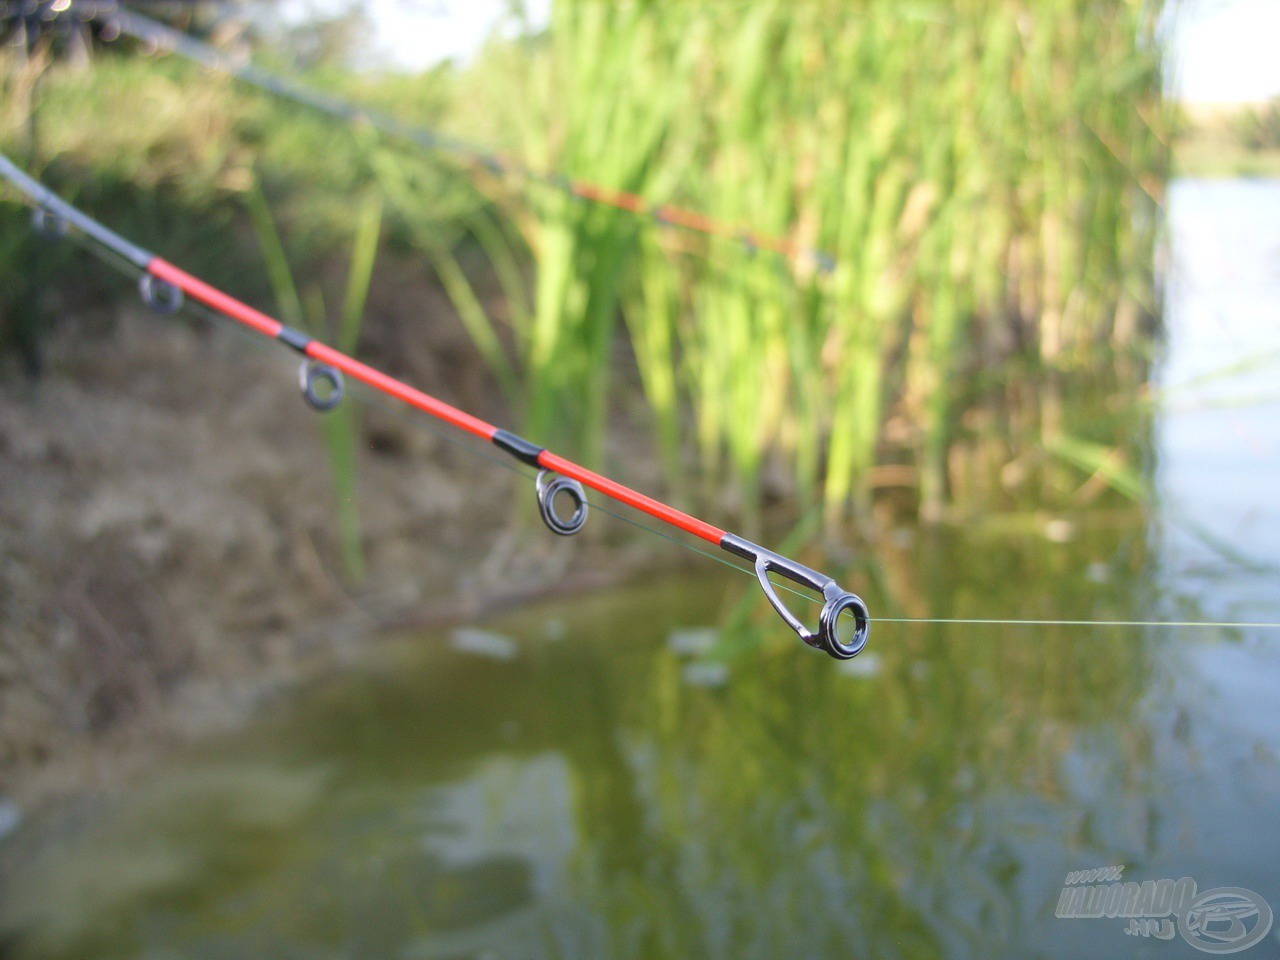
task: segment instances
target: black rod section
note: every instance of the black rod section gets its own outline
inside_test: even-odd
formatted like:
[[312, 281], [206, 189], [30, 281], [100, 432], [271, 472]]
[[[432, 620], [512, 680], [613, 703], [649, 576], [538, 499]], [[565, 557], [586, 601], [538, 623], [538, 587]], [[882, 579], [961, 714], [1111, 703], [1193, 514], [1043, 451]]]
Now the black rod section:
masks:
[[499, 428], [491, 439], [494, 444], [523, 462], [533, 467], [540, 467], [539, 458], [545, 449], [513, 433]]
[[103, 246], [114, 251], [139, 269], [145, 271], [155, 258], [153, 254], [130, 242], [86, 215], [62, 199], [14, 165], [5, 154], [0, 153], [0, 174], [33, 201], [37, 207], [54, 215]]

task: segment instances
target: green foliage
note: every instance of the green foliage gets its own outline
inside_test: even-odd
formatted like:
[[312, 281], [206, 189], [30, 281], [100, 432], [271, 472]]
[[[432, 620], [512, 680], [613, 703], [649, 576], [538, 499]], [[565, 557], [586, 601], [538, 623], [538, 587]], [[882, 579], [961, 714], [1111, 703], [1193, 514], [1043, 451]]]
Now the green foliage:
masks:
[[[971, 424], [993, 421], [984, 404], [1024, 404], [1006, 418], [1006, 457], [1074, 435], [1057, 406], [1002, 380], [1005, 370], [1070, 379], [1142, 344], [1140, 317], [1151, 305], [1151, 254], [1172, 114], [1161, 101], [1155, 7], [1122, 1], [1044, 0], [1031, 9], [1013, 0], [910, 9], [888, 1], [735, 4], [558, 0], [545, 35], [497, 44], [463, 77], [444, 69], [416, 78], [354, 77], [326, 64], [301, 80], [413, 123], [440, 126], [511, 153], [529, 166], [636, 193], [834, 256], [830, 273], [811, 258], [760, 253], [577, 199], [546, 183], [495, 178], [450, 158], [405, 148], [170, 58], [102, 57], [90, 73], [51, 71], [39, 107], [48, 174], [118, 228], [245, 297], [264, 274], [240, 229], [260, 171], [281, 241], [266, 261], [282, 310], [298, 323], [314, 310], [285, 280], [330, 260], [351, 241], [351, 210], [376, 192], [388, 201], [384, 244], [429, 262], [531, 438], [603, 466], [609, 410], [632, 357], [657, 447], [677, 498], [751, 521], [773, 495], [838, 516], [866, 507], [886, 464], [905, 477], [919, 507], [936, 515], [956, 493], [956, 445], [983, 446]], [[1089, 435], [1088, 441], [1110, 450], [1118, 438]]]
[[[455, 249], [469, 238], [477, 243], [501, 283], [512, 325], [517, 331], [526, 329], [529, 309], [522, 261], [527, 258], [501, 221], [495, 218], [483, 196], [455, 187], [444, 197], [431, 188], [431, 171], [418, 159], [371, 142], [367, 155], [380, 189], [393, 208], [407, 245], [431, 265], [466, 329], [509, 399], [517, 400], [519, 376], [509, 354], [503, 325], [487, 310], [475, 285], [479, 271], [465, 267]], [[442, 229], [441, 211], [448, 209], [448, 226]]]
[[[39, 275], [50, 267], [48, 252], [32, 234], [26, 209], [6, 204], [0, 207], [0, 357], [15, 352], [29, 373], [38, 373], [40, 363], [39, 342], [44, 319], [37, 294], [43, 277]], [[34, 131], [31, 126], [30, 102], [43, 68], [43, 64], [11, 63], [0, 59], [0, 151], [22, 162], [31, 159]], [[0, 196], [7, 194], [7, 186], [0, 186]]]
[[723, 221], [833, 253], [837, 267], [827, 275], [808, 257], [788, 261], [673, 230], [659, 234], [630, 215], [536, 190], [520, 222], [539, 266], [535, 317], [522, 346], [530, 399], [530, 433], [541, 440], [569, 439], [590, 461], [600, 459], [616, 319], [622, 312], [673, 482], [691, 444], [712, 496], [750, 514], [767, 495], [765, 480], [839, 515], [867, 500], [875, 465], [891, 454], [912, 466], [924, 509], [939, 509], [949, 495], [948, 460], [974, 373], [1019, 355], [1045, 368], [1072, 369], [1139, 341], [1134, 318], [1152, 303], [1150, 266], [1158, 197], [1167, 162], [1154, 8], [1122, 2], [969, 3], [929, 10], [876, 0], [861, 3], [611, 4], [560, 0], [547, 37], [485, 64], [489, 104], [512, 108], [500, 118], [531, 165], [704, 211]]
[[40, 300], [41, 289], [64, 259], [54, 243], [32, 236], [28, 212], [23, 208], [6, 204], [0, 208], [0, 357], [10, 353], [15, 354], [28, 374], [36, 375], [40, 370], [40, 342], [45, 322], [45, 310]]
[[[285, 320], [351, 355], [356, 350], [375, 263], [382, 226], [383, 207], [378, 197], [369, 198], [358, 213], [342, 307], [336, 319], [328, 311], [321, 288], [315, 281], [300, 289], [268, 202], [256, 181], [246, 193], [246, 203], [257, 233], [262, 254], [276, 297], [278, 311]], [[341, 554], [346, 575], [351, 582], [360, 583], [366, 574], [360, 529], [357, 474], [357, 459], [360, 430], [359, 406], [347, 401], [326, 412], [321, 423], [329, 453], [334, 482]]]
[[[32, 105], [39, 119], [41, 164], [52, 186], [69, 194], [123, 233], [216, 280], [244, 283], [246, 261], [257, 254], [238, 232], [245, 211], [240, 196], [260, 173], [295, 256], [310, 266], [345, 248], [350, 236], [352, 199], [364, 196], [373, 179], [366, 136], [342, 124], [176, 58], [145, 56], [128, 51], [103, 53], [87, 71], [56, 63], [47, 71]], [[433, 123], [449, 103], [452, 80], [447, 72], [376, 81], [330, 70], [300, 79], [324, 89], [340, 86], [344, 94], [413, 122]], [[434, 195], [443, 198], [460, 185], [463, 197], [472, 193], [455, 167], [428, 156], [422, 163]], [[8, 148], [20, 143], [25, 119], [8, 117], [18, 100], [7, 96], [0, 110], [0, 137]], [[435, 224], [452, 235], [453, 206], [444, 203]]]
[[1247, 150], [1256, 152], [1280, 149], [1280, 98], [1275, 98], [1263, 107], [1246, 109], [1237, 120], [1237, 135], [1240, 143]]

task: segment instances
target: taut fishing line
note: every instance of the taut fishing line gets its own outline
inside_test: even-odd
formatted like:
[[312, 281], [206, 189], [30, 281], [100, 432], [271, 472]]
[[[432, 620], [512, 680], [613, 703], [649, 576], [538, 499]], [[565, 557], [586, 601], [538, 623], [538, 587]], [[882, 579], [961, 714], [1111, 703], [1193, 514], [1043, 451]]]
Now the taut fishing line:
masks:
[[[110, 38], [125, 34], [151, 46], [236, 78], [263, 91], [348, 123], [365, 125], [385, 136], [458, 159], [467, 168], [559, 189], [581, 201], [607, 206], [648, 218], [658, 225], [678, 227], [690, 232], [738, 242], [748, 252], [766, 251], [813, 265], [823, 274], [835, 269], [835, 257], [822, 250], [804, 247], [788, 239], [745, 230], [694, 210], [652, 202], [643, 196], [552, 172], [536, 170], [519, 161], [432, 128], [416, 125], [273, 73], [225, 53], [186, 34], [135, 12], [118, 9], [114, 4], [98, 5], [69, 0], [68, 6], [80, 7], [83, 17], [101, 22]], [[541, 511], [549, 526], [559, 534], [577, 532], [561, 527], [550, 503], [558, 493], [567, 492], [582, 506], [579, 519], [584, 522], [588, 506], [748, 575], [758, 577], [763, 585], [771, 571], [751, 570], [616, 511], [562, 482], [538, 483]], [[1277, 623], [1254, 623], [1139, 621], [957, 619], [876, 617], [880, 622], [1047, 626], [1280, 627]], [[529, 475], [516, 464], [473, 448], [431, 424], [414, 419], [413, 423], [486, 460], [497, 463], [524, 477]], [[816, 597], [770, 577], [773, 587], [810, 602], [822, 602]], [[313, 406], [321, 403], [308, 378], [318, 376], [303, 369], [302, 386]], [[771, 602], [792, 628], [805, 636], [765, 586]], [[363, 393], [362, 400], [389, 411], [379, 396]], [[338, 382], [322, 371], [318, 380], [340, 390]], [[742, 559], [759, 559], [742, 552]], [[226, 317], [215, 309], [214, 317]], [[803, 584], [813, 589], [812, 580]]]
[[946, 618], [915, 618], [875, 617], [874, 621], [879, 623], [983, 625], [1022, 626], [1079, 626], [1102, 627], [1217, 628], [1251, 628], [1280, 629], [1280, 622], [1195, 621], [1086, 620]]
[[[565, 536], [579, 532], [592, 508], [755, 578], [778, 615], [806, 643], [842, 660], [852, 658], [866, 646], [872, 619], [862, 598], [840, 587], [834, 579], [732, 533], [720, 529], [569, 461], [512, 433], [493, 426], [358, 361], [250, 307], [123, 238], [40, 184], [0, 153], [0, 175], [19, 190], [32, 210], [33, 229], [53, 239], [71, 237], [111, 267], [139, 278], [140, 295], [154, 310], [166, 314], [193, 307], [219, 321], [234, 320], [233, 329], [278, 340], [304, 357], [300, 378], [304, 398], [317, 410], [331, 409], [343, 396], [346, 375], [362, 387], [363, 399], [402, 419], [408, 419], [399, 405], [394, 409], [384, 401], [388, 396], [485, 440], [509, 455], [507, 459], [462, 443], [461, 438], [417, 417], [410, 421], [487, 461], [496, 463], [527, 479], [534, 478], [543, 520], [552, 531]], [[1181, 628], [1280, 628], [1280, 623], [1268, 622], [876, 617], [882, 623]], [[584, 486], [722, 548], [726, 553], [752, 563], [751, 570], [627, 516], [594, 499], [588, 499]], [[783, 602], [779, 591], [822, 605], [816, 630], [808, 628]], [[574, 512], [566, 519], [557, 507], [556, 498], [568, 499]], [[845, 640], [845, 621], [852, 621], [853, 633]], [[538, 469], [536, 476], [521, 466]]]

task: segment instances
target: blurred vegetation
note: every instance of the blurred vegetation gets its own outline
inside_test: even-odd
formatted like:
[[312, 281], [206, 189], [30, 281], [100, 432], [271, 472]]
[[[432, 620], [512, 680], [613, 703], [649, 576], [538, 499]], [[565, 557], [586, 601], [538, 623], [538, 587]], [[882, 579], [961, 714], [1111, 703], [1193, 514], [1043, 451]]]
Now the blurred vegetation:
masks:
[[[374, 151], [365, 135], [176, 60], [107, 50], [88, 69], [50, 60], [0, 62], [4, 110], [0, 115], [0, 147], [52, 187], [112, 229], [251, 303], [273, 306], [281, 317], [348, 352], [355, 352], [379, 249], [392, 255], [407, 248], [403, 217], [383, 227], [383, 196], [371, 172]], [[83, 271], [70, 283], [68, 268], [81, 254], [71, 245], [34, 235], [24, 208], [6, 203], [0, 206], [0, 351], [14, 353], [32, 375], [39, 371], [43, 330], [67, 305], [60, 293], [89, 284], [98, 300], [132, 296], [131, 288], [103, 270]], [[321, 420], [335, 479], [337, 542], [347, 580], [359, 583], [364, 573], [356, 490], [356, 465], [360, 427], [356, 404], [349, 401]], [[415, 225], [452, 245], [467, 206], [484, 202], [457, 171], [442, 170], [433, 159], [418, 159], [425, 197], [436, 202], [416, 211]], [[339, 79], [368, 102], [394, 101], [397, 112], [425, 121], [442, 108], [448, 75], [383, 80], [371, 91], [350, 75], [327, 68], [317, 82]]]
[[[340, 311], [336, 316], [326, 302], [323, 287], [314, 280], [302, 285], [294, 275], [275, 220], [259, 185], [255, 181], [246, 193], [246, 204], [258, 236], [259, 245], [273, 288], [278, 316], [287, 323], [329, 343], [349, 355], [356, 352], [376, 260], [383, 213], [380, 198], [371, 197], [359, 215], [352, 240], [347, 280]], [[325, 411], [320, 421], [327, 445], [334, 486], [339, 545], [346, 577], [351, 584], [363, 581], [366, 570], [359, 513], [357, 459], [361, 418], [359, 406], [350, 400]], [[323, 401], [332, 396], [337, 384], [320, 380], [314, 385]]]
[[1280, 177], [1280, 99], [1261, 105], [1184, 105], [1179, 111], [1175, 152], [1175, 168], [1178, 175], [1210, 177]]
[[[1132, 397], [1145, 377], [1157, 203], [1168, 165], [1168, 112], [1160, 98], [1160, 50], [1153, 37], [1159, 4], [1052, 0], [906, 8], [886, 1], [619, 4], [558, 0], [546, 33], [492, 44], [473, 67], [414, 76], [352, 75], [323, 51], [344, 48], [326, 32], [303, 80], [413, 123], [442, 127], [516, 156], [532, 170], [556, 171], [694, 210], [833, 255], [834, 270], [807, 258], [789, 260], [577, 200], [553, 186], [460, 169], [455, 161], [401, 147], [172, 58], [103, 54], [87, 72], [54, 66], [40, 85], [35, 173], [128, 235], [248, 299], [266, 299], [271, 288], [241, 198], [258, 177], [297, 276], [320, 268], [351, 243], [353, 212], [379, 194], [388, 201], [381, 256], [412, 256], [432, 266], [530, 437], [607, 469], [610, 416], [637, 390], [673, 495], [718, 517], [754, 521], [772, 499], [824, 508], [831, 518], [866, 509], [878, 488], [899, 490], [905, 509], [942, 517], [964, 488], [965, 445], [1010, 462], [1082, 470], [1081, 448], [1106, 458], [1126, 443], [1124, 418], [1087, 419], [1062, 402], [1084, 380]], [[25, 117], [6, 109], [0, 146], [20, 156]], [[499, 306], [479, 291], [496, 280], [504, 296]], [[0, 244], [31, 242], [0, 226]]]
[[[5, 205], [0, 207], [0, 356], [10, 352], [16, 354], [29, 374], [38, 374], [40, 369], [40, 321], [44, 308], [40, 300], [44, 282], [57, 265], [58, 256], [50, 256], [51, 244], [41, 244], [31, 229], [31, 221], [26, 209]], [[30, 161], [36, 134], [31, 106], [45, 63], [37, 61], [15, 64], [0, 73], [0, 131], [3, 135], [4, 151], [20, 163]]]
[[[517, 337], [526, 367], [531, 431], [601, 458], [617, 320], [622, 316], [673, 484], [691, 450], [708, 501], [750, 514], [774, 492], [840, 514], [868, 502], [880, 465], [895, 464], [926, 513], [940, 514], [953, 485], [947, 456], [980, 392], [1016, 390], [1006, 375], [1017, 367], [1034, 395], [1037, 380], [1097, 375], [1123, 353], [1141, 356], [1151, 327], [1140, 321], [1156, 309], [1151, 270], [1158, 202], [1168, 165], [1168, 113], [1160, 98], [1160, 49], [1153, 39], [1158, 8], [1128, 2], [973, 3], [912, 9], [894, 3], [606, 4], [560, 0], [547, 37], [522, 47], [497, 49], [473, 76], [530, 164], [693, 209], [833, 255], [832, 272], [683, 232], [652, 230], [631, 215], [534, 188], [521, 224], [538, 265], [535, 314]], [[1052, 410], [1009, 443], [1045, 448], [1066, 426]]]
[[1280, 150], [1280, 98], [1275, 98], [1262, 107], [1245, 107], [1237, 121], [1238, 136], [1244, 148], [1251, 151]]

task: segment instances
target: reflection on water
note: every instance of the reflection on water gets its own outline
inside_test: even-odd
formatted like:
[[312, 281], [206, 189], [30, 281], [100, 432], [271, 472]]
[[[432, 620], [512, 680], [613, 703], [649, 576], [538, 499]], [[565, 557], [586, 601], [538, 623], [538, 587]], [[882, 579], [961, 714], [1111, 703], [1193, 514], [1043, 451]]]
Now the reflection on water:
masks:
[[[88, 829], [52, 848], [5, 892], [2, 923], [15, 957], [795, 958], [1199, 956], [1189, 943], [1126, 936], [1126, 919], [1060, 919], [1054, 915], [1068, 872], [1118, 864], [1129, 881], [1192, 877], [1200, 888], [1246, 887], [1280, 910], [1280, 697], [1280, 638], [1274, 631], [879, 624], [869, 654], [841, 666], [784, 638], [717, 666], [704, 659], [743, 584], [687, 579], [529, 613], [473, 631], [380, 649], [371, 663], [289, 700], [243, 735], [208, 746], [153, 778]], [[1199, 340], [1218, 280], [1197, 275], [1198, 265], [1246, 263], [1231, 246], [1211, 257], [1202, 246], [1220, 218], [1255, 215], [1280, 251], [1280, 185], [1182, 184], [1173, 191], [1174, 261], [1182, 270], [1170, 300], [1171, 345], [1160, 383], [1171, 387], [1158, 426], [1159, 511], [1105, 510], [1078, 517], [1066, 543], [1040, 530], [933, 532], [899, 544], [866, 595], [874, 610], [908, 608], [945, 616], [1279, 619], [1275, 409], [1214, 405], [1220, 381], [1200, 375], [1268, 348], [1255, 319], [1276, 308], [1280, 270], [1272, 270], [1250, 296], [1221, 308], [1239, 353], [1212, 354]], [[1246, 240], [1228, 219], [1220, 243]], [[1274, 938], [1244, 955], [1277, 956]]]
[[1189, 181], [1175, 183], [1171, 202], [1172, 264], [1167, 318], [1174, 348], [1162, 367], [1161, 386], [1167, 397], [1159, 428], [1161, 494], [1165, 502], [1162, 561], [1169, 572], [1171, 588], [1196, 596], [1206, 613], [1218, 619], [1275, 620], [1280, 568], [1280, 512], [1275, 505], [1280, 447], [1280, 183], [1265, 180]]

